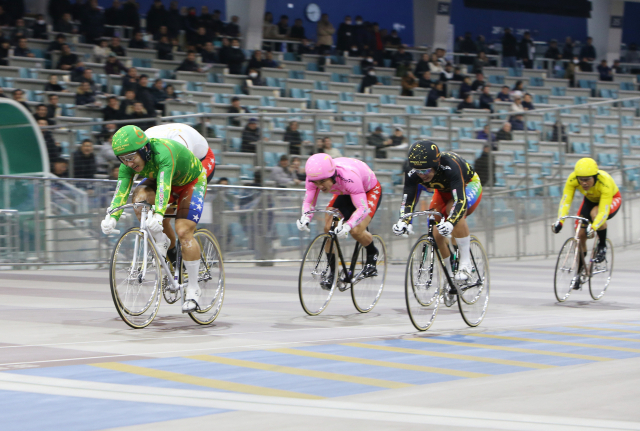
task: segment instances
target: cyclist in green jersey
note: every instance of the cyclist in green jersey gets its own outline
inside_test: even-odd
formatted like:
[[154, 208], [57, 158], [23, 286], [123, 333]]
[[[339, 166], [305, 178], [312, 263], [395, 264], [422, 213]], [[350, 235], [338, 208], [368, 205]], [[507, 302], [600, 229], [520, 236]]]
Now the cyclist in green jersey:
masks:
[[[197, 283], [200, 260], [200, 247], [193, 237], [202, 213], [207, 182], [206, 173], [200, 161], [188, 148], [173, 140], [148, 138], [142, 130], [135, 126], [124, 126], [113, 136], [112, 145], [115, 154], [122, 163], [119, 170], [117, 187], [110, 208], [126, 204], [136, 175], [143, 176], [145, 187], [133, 196], [133, 202], [155, 202], [153, 212], [149, 212], [148, 227], [164, 258], [170, 240], [164, 233], [162, 224], [167, 206], [175, 200], [178, 204], [175, 227], [182, 249], [182, 254], [189, 281], [185, 289], [185, 301], [182, 312], [191, 312], [197, 309], [200, 290]], [[122, 211], [106, 216], [102, 224], [102, 233], [109, 234], [113, 231]]]

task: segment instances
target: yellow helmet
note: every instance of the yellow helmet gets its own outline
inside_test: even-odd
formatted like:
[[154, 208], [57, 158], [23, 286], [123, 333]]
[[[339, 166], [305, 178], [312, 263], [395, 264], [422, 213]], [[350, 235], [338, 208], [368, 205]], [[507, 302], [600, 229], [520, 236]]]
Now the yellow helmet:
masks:
[[582, 158], [577, 162], [575, 166], [574, 171], [577, 177], [582, 177], [595, 176], [598, 172], [598, 167], [597, 163], [594, 159], [590, 158]]

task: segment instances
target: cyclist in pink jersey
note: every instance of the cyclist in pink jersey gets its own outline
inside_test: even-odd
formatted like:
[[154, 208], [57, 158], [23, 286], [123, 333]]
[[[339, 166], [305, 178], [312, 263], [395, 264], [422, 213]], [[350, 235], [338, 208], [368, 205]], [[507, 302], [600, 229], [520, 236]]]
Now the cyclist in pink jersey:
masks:
[[[380, 203], [382, 195], [381, 187], [373, 171], [363, 162], [356, 159], [344, 157], [333, 159], [329, 155], [321, 153], [312, 156], [306, 161], [305, 170], [307, 176], [306, 183], [306, 194], [304, 199], [301, 218], [297, 222], [298, 229], [302, 231], [310, 231], [308, 226], [313, 214], [305, 215], [309, 211], [314, 210], [320, 192], [335, 194], [326, 209], [339, 209], [346, 221], [334, 231], [338, 238], [346, 238], [349, 234], [367, 250], [367, 264], [363, 272], [365, 276], [377, 276], [376, 263], [379, 251], [374, 247], [372, 234], [367, 231], [367, 227], [371, 221]], [[335, 270], [335, 253], [328, 257], [332, 272], [322, 283], [332, 287]], [[325, 233], [331, 229], [332, 217], [328, 214], [325, 218]]]

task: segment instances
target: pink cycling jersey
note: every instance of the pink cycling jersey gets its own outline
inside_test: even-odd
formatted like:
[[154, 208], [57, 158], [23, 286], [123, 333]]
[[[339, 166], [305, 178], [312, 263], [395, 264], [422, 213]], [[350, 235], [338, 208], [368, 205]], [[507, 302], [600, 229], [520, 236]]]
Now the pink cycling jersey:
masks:
[[[368, 215], [370, 211], [367, 204], [367, 198], [366, 193], [375, 187], [378, 182], [374, 173], [367, 164], [359, 160], [351, 158], [342, 157], [334, 159], [336, 167], [335, 183], [329, 192], [335, 195], [350, 195], [353, 204], [356, 210], [351, 217], [346, 223], [352, 228], [356, 226]], [[320, 190], [308, 177], [305, 184], [306, 192], [302, 210], [303, 214], [309, 211], [314, 210]], [[314, 214], [308, 214], [311, 220]]]

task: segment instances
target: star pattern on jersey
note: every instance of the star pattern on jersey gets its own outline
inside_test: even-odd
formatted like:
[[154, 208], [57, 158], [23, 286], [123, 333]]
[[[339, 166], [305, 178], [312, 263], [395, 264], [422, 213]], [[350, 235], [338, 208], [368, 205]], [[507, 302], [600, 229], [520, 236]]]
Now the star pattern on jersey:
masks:
[[374, 206], [375, 202], [373, 200], [369, 200], [368, 203], [369, 206], [372, 207]]
[[200, 218], [198, 214], [194, 214], [192, 218], [193, 220], [193, 221], [197, 222], [199, 219]]

